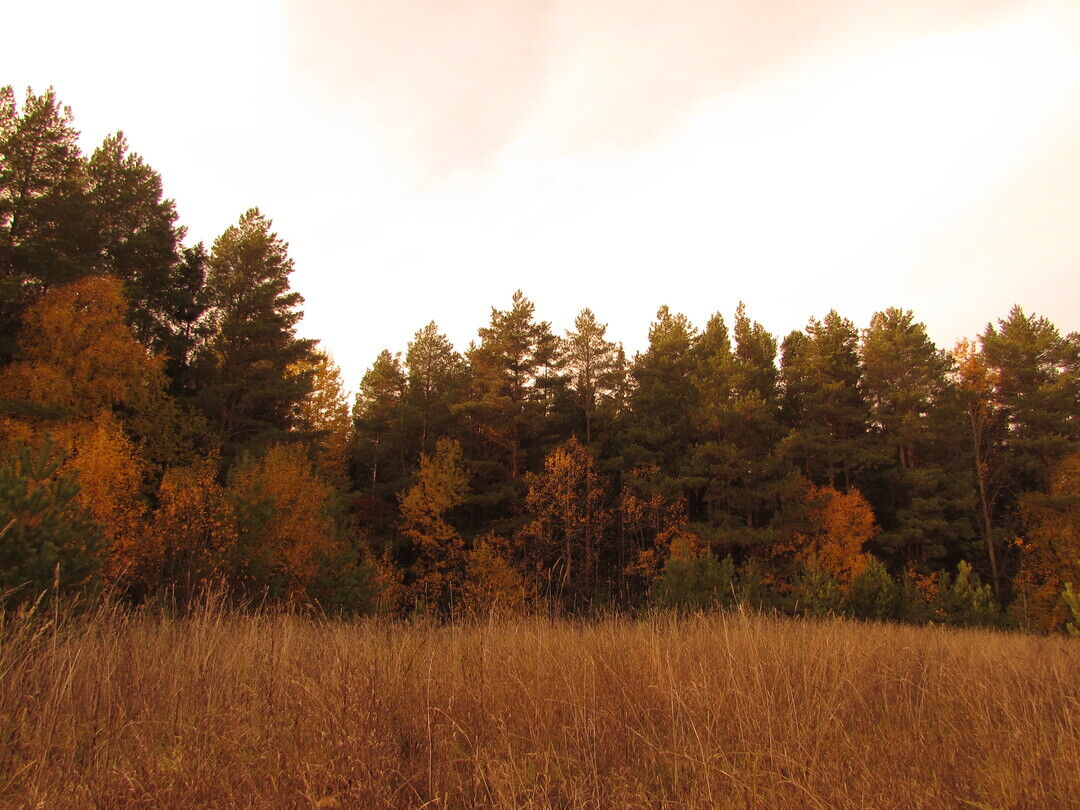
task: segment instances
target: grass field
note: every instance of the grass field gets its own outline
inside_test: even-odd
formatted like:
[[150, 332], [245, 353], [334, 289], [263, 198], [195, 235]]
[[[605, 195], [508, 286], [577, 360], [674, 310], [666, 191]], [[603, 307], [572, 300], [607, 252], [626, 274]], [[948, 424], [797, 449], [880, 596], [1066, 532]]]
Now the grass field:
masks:
[[93, 616], [52, 627], [8, 618], [0, 635], [0, 805], [16, 807], [710, 807], [904, 808], [919, 807], [1055, 807], [1080, 805], [1080, 643], [1069, 639], [833, 621], [797, 621], [734, 613], [685, 618], [609, 619], [580, 623], [537, 618], [452, 626], [379, 622], [338, 623], [282, 614], [239, 615], [211, 608], [183, 621], [102, 610]]

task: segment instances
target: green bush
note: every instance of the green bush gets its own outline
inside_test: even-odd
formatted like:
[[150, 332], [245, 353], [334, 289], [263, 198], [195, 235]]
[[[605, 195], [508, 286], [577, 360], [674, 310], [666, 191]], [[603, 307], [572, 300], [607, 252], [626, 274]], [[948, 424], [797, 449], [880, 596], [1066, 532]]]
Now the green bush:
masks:
[[733, 588], [734, 564], [729, 556], [719, 563], [710, 550], [697, 557], [671, 557], [666, 561], [662, 573], [653, 586], [651, 597], [654, 604], [661, 607], [687, 610], [704, 609], [717, 605], [730, 605], [734, 600]]
[[1066, 624], [1066, 631], [1071, 635], [1075, 637], [1080, 637], [1080, 596], [1073, 592], [1072, 583], [1066, 583], [1063, 592], [1063, 596], [1071, 618]]
[[832, 574], [812, 562], [805, 567], [795, 583], [794, 594], [795, 600], [794, 611], [802, 616], [819, 617], [834, 615], [840, 612], [843, 600], [843, 595], [835, 578]]
[[1002, 626], [1004, 617], [992, 596], [990, 586], [982, 584], [978, 576], [966, 561], [960, 561], [955, 579], [951, 578], [947, 572], [939, 572], [937, 593], [931, 605], [932, 614], [938, 619], [950, 624], [960, 626]]
[[857, 619], [885, 621], [899, 619], [900, 609], [900, 590], [881, 562], [871, 555], [867, 564], [852, 582], [850, 590], [844, 601], [844, 609], [847, 614]]
[[0, 603], [6, 606], [37, 598], [43, 593], [65, 594], [88, 587], [93, 581], [100, 564], [101, 533], [88, 513], [75, 499], [79, 489], [75, 474], [58, 474], [65, 457], [55, 450], [47, 436], [35, 451], [23, 443], [16, 444], [13, 454], [0, 463]]

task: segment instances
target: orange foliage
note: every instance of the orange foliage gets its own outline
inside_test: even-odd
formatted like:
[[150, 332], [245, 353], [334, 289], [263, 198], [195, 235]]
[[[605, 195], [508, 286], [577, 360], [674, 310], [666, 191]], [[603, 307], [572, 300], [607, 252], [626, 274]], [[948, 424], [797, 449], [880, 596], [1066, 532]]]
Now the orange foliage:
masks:
[[69, 446], [73, 446], [73, 451], [64, 468], [77, 470], [80, 490], [76, 498], [90, 513], [105, 535], [107, 542], [104, 572], [107, 579], [115, 583], [136, 581], [145, 577], [147, 569], [155, 564], [156, 550], [147, 530], [144, 505], [142, 499], [143, 465], [134, 447], [117, 421], [110, 414], [102, 413], [94, 422], [79, 427]]
[[373, 560], [374, 575], [373, 580], [376, 591], [376, 606], [379, 613], [385, 615], [396, 615], [406, 608], [409, 597], [409, 591], [404, 582], [404, 573], [390, 558], [388, 554], [384, 554], [382, 558]]
[[473, 549], [466, 554], [465, 574], [462, 597], [463, 611], [469, 615], [514, 614], [520, 613], [524, 606], [525, 596], [525, 585], [521, 576], [509, 561], [510, 551], [508, 542], [503, 538], [492, 534], [476, 539]]
[[1021, 510], [1027, 530], [1026, 536], [1017, 542], [1022, 551], [1022, 567], [1015, 583], [1020, 598], [1016, 601], [1028, 622], [1041, 630], [1059, 630], [1067, 617], [1061, 595], [1066, 581], [1080, 586], [1080, 451], [1067, 455], [1059, 464], [1052, 475], [1049, 495], [1029, 493], [1021, 498]]
[[260, 515], [259, 525], [238, 525], [238, 531], [249, 531], [252, 554], [286, 576], [291, 595], [299, 595], [314, 578], [320, 556], [337, 550], [339, 543], [330, 507], [333, 495], [332, 487], [314, 473], [303, 448], [295, 444], [271, 446], [258, 460], [240, 465], [229, 485], [228, 492], [243, 516]]
[[422, 454], [415, 484], [405, 492], [401, 499], [403, 531], [414, 543], [416, 554], [414, 566], [414, 587], [416, 594], [435, 606], [447, 591], [454, 589], [460, 583], [464, 545], [462, 538], [445, 517], [448, 512], [463, 502], [468, 490], [467, 476], [462, 466], [462, 452], [460, 444], [455, 440], [443, 438], [437, 442], [434, 455]]
[[348, 490], [349, 482], [347, 457], [351, 438], [352, 424], [338, 366], [326, 354], [315, 354], [314, 361], [295, 367], [300, 370], [313, 372], [312, 390], [300, 404], [298, 409], [299, 425], [303, 430], [320, 433], [315, 459], [316, 470], [341, 491]]
[[25, 358], [7, 366], [0, 375], [0, 393], [11, 398], [29, 400], [42, 405], [63, 408], [82, 419], [93, 419], [101, 410], [120, 405], [135, 410], [144, 410], [165, 389], [161, 361], [137, 342], [125, 322], [126, 304], [120, 282], [110, 277], [97, 275], [49, 291], [25, 313], [20, 341]]
[[223, 553], [237, 540], [236, 518], [226, 492], [216, 481], [218, 458], [211, 457], [199, 461], [188, 467], [170, 468], [163, 476], [158, 492], [158, 505], [150, 528], [159, 559], [158, 581], [167, 584], [179, 584], [181, 579], [191, 586], [220, 567]]
[[863, 548], [879, 531], [872, 508], [859, 491], [853, 487], [845, 494], [831, 487], [811, 487], [807, 491], [806, 499], [810, 509], [811, 533], [798, 535], [799, 546], [797, 557], [805, 563], [814, 563], [834, 576], [841, 586], [849, 585], [867, 563]]
[[659, 468], [653, 465], [635, 470], [623, 488], [619, 503], [619, 516], [622, 539], [630, 554], [630, 559], [622, 573], [648, 587], [659, 575], [666, 560], [676, 548], [703, 553], [706, 548], [699, 537], [687, 528], [688, 518], [685, 499], [681, 497], [667, 497], [658, 492], [643, 494], [638, 485], [659, 475]]
[[533, 520], [522, 530], [522, 538], [526, 540], [532, 566], [551, 588], [586, 588], [593, 584], [598, 558], [604, 549], [611, 520], [611, 513], [604, 507], [605, 489], [591, 453], [574, 436], [549, 453], [543, 473], [527, 475], [529, 489], [526, 499], [526, 508]]

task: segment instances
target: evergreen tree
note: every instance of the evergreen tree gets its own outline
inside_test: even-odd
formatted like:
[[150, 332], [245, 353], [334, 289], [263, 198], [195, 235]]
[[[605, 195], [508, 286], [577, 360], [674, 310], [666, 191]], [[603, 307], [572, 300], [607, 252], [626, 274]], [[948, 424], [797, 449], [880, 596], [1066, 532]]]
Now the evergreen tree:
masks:
[[88, 160], [89, 196], [98, 243], [97, 268], [123, 281], [129, 304], [128, 320], [140, 342], [157, 349], [168, 347], [173, 327], [171, 322], [174, 275], [183, 272], [180, 244], [184, 230], [177, 225], [177, 214], [172, 200], [162, 198], [161, 177], [136, 154], [130, 152], [124, 135], [119, 132], [107, 138]]
[[550, 412], [554, 389], [561, 383], [554, 369], [557, 343], [548, 322], [534, 320], [534, 304], [517, 290], [509, 310], [492, 309], [490, 325], [479, 330], [480, 343], [471, 345], [466, 355], [470, 366], [472, 390], [469, 399], [455, 408], [465, 419], [465, 427], [478, 438], [482, 456], [474, 467], [477, 474], [474, 503], [494, 510], [505, 519], [514, 515], [522, 489], [523, 475], [531, 465], [529, 455], [542, 453], [546, 418]]
[[289, 276], [294, 268], [285, 243], [271, 229], [271, 222], [253, 207], [215, 241], [208, 264], [207, 285], [210, 299], [209, 318], [213, 334], [198, 353], [197, 372], [202, 379], [196, 401], [226, 448], [226, 455], [235, 454], [239, 449], [259, 447], [285, 434], [293, 427], [298, 406], [310, 390], [312, 372], [292, 370], [313, 358], [314, 341], [296, 337], [296, 327], [302, 316], [302, 295], [289, 289]]
[[635, 357], [631, 371], [634, 384], [631, 395], [632, 422], [630, 427], [626, 463], [629, 467], [651, 462], [659, 464], [662, 471], [669, 479], [677, 476], [695, 435], [694, 422], [699, 396], [693, 377], [697, 358], [693, 350], [698, 333], [683, 314], [672, 314], [667, 306], [662, 306], [649, 330], [649, 346], [645, 352]]
[[580, 412], [583, 423], [585, 445], [592, 445], [596, 420], [605, 416], [610, 420], [622, 370], [619, 360], [619, 346], [605, 339], [607, 325], [599, 323], [591, 309], [585, 308], [576, 317], [573, 330], [567, 331], [564, 339], [560, 343], [560, 361], [562, 370], [568, 374], [568, 381], [575, 405]]
[[52, 88], [37, 96], [28, 89], [21, 112], [17, 106], [12, 87], [0, 87], [0, 363], [9, 360], [15, 350], [14, 339], [23, 310], [52, 286], [75, 280], [91, 271], [95, 262], [96, 235], [87, 201], [86, 167], [77, 143], [78, 136], [70, 109], [60, 105]]
[[791, 431], [784, 441], [783, 453], [798, 464], [811, 481], [847, 487], [853, 483], [855, 475], [873, 463], [867, 439], [868, 410], [860, 392], [860, 369], [857, 351], [858, 334], [852, 323], [833, 310], [822, 321], [812, 318], [805, 333], [792, 333], [785, 341], [781, 368], [784, 391], [786, 423]]
[[389, 496], [399, 490], [408, 473], [405, 431], [405, 402], [408, 391], [407, 380], [398, 356], [383, 349], [362, 379], [353, 410], [354, 437], [353, 460], [357, 486], [374, 491], [379, 488], [381, 494]]
[[35, 451], [20, 443], [0, 465], [0, 607], [26, 600], [34, 600], [43, 592], [57, 588], [63, 593], [87, 587], [99, 566], [100, 533], [89, 514], [77, 501], [79, 490], [75, 474], [59, 472], [65, 456], [56, 452], [50, 441], [46, 438]]
[[455, 433], [456, 423], [451, 407], [463, 396], [467, 378], [464, 360], [433, 321], [416, 333], [413, 340], [408, 345], [405, 361], [407, 372], [407, 416], [408, 426], [415, 439], [416, 449], [420, 452], [430, 452], [437, 438]]
[[997, 400], [1008, 426], [1006, 437], [1008, 478], [1011, 491], [1046, 490], [1054, 464], [1080, 443], [1080, 336], [1074, 333], [1064, 337], [1048, 319], [1035, 315], [1026, 315], [1020, 307], [1014, 307], [1007, 318], [999, 321], [997, 326], [989, 324], [980, 339], [984, 358], [995, 379]]

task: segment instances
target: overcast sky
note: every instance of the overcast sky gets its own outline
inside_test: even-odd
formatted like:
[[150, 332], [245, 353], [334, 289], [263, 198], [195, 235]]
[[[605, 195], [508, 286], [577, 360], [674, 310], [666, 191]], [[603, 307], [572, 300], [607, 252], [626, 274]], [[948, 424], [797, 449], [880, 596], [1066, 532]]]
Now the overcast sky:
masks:
[[560, 333], [589, 305], [631, 352], [644, 347], [649, 323], [661, 303], [686, 313], [700, 326], [714, 310], [730, 316], [739, 300], [778, 337], [834, 307], [863, 328], [874, 311], [890, 306], [912, 308], [943, 347], [979, 331], [1015, 303], [1051, 318], [1064, 332], [1080, 329], [1080, 1], [912, 0], [424, 0], [154, 3], [146, 0], [40, 1], [5, 8], [0, 84], [55, 90], [73, 109], [86, 152], [117, 128], [162, 176], [192, 240], [210, 241], [252, 204], [272, 218], [297, 264], [292, 284], [306, 297], [304, 333], [321, 339], [353, 386], [382, 347], [401, 351], [416, 330], [433, 318], [461, 349], [520, 286]]

